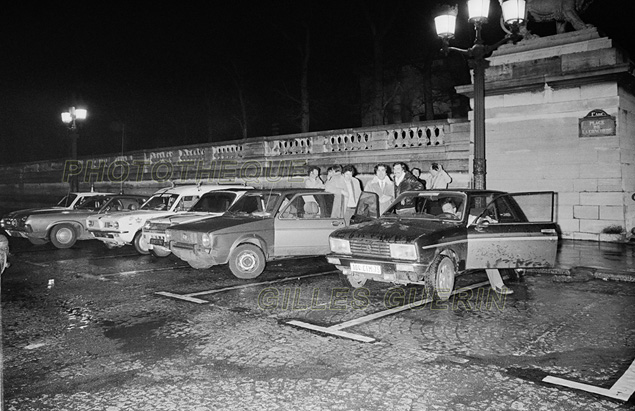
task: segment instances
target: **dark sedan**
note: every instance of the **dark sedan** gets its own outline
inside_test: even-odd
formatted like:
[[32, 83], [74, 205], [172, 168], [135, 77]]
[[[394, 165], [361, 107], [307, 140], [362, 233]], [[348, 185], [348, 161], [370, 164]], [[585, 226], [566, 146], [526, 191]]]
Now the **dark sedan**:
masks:
[[329, 236], [335, 229], [345, 226], [343, 214], [343, 206], [334, 194], [315, 189], [273, 189], [248, 191], [229, 208], [228, 212], [221, 216], [200, 221], [172, 226], [166, 230], [166, 235], [171, 251], [178, 257], [199, 269], [227, 263], [235, 276], [244, 279], [255, 278], [263, 272], [266, 261], [283, 257], [305, 255], [326, 255], [329, 250]]
[[553, 221], [554, 193], [548, 192], [511, 194], [498, 191], [464, 190], [439, 190], [404, 193], [377, 219], [378, 201], [375, 193], [363, 193], [354, 220], [370, 220], [354, 226], [337, 230], [331, 234], [328, 261], [337, 266], [353, 287], [361, 287], [369, 280], [401, 284], [422, 284], [429, 288], [437, 299], [448, 299], [453, 289], [456, 276], [473, 270], [496, 269], [513, 269], [535, 267], [551, 267], [555, 262], [558, 241], [557, 226]]

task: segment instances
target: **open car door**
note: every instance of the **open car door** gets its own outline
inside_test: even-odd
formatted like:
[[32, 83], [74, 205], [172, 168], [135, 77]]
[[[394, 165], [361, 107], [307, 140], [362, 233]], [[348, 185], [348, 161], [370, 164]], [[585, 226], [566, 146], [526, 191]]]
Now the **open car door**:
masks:
[[[493, 198], [473, 221], [468, 222], [467, 232], [468, 244], [466, 269], [528, 268], [535, 267], [553, 267], [556, 258], [558, 237], [557, 225], [554, 221], [555, 192], [528, 192], [504, 194]], [[491, 199], [474, 197], [470, 206], [475, 210], [480, 203], [484, 204]]]
[[379, 197], [376, 193], [370, 192], [362, 192], [358, 201], [356, 208], [355, 214], [351, 218], [350, 224], [352, 225], [378, 218], [379, 216]]

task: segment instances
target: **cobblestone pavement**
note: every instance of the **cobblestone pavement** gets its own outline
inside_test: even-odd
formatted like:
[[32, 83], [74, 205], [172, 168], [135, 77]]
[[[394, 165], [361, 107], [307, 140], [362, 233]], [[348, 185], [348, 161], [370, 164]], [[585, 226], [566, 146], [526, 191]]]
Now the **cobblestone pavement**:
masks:
[[[368, 344], [290, 326], [286, 322], [293, 319], [327, 326], [363, 316], [418, 297], [419, 290], [370, 284], [364, 293], [354, 295], [342, 286], [322, 257], [270, 263], [264, 276], [250, 283], [268, 283], [203, 295], [208, 304], [195, 304], [154, 294], [158, 291], [186, 293], [250, 284], [233, 278], [225, 267], [199, 271], [184, 267], [180, 259], [133, 255], [132, 249], [104, 250], [92, 242], [84, 242], [71, 250], [25, 247], [13, 256], [13, 264], [2, 277], [2, 318], [4, 374], [4, 406], [6, 410], [365, 410], [616, 410], [635, 409], [635, 405], [541, 382], [544, 376], [553, 375], [609, 389], [635, 359], [635, 326], [631, 310], [635, 303], [635, 284], [610, 282], [587, 278], [564, 282], [551, 275], [527, 274], [522, 282], [509, 282], [515, 293], [502, 301], [479, 300], [487, 293], [475, 292], [445, 304], [430, 305], [357, 325], [347, 331], [376, 338], [377, 343]], [[272, 282], [309, 273], [327, 273], [285, 282]]]

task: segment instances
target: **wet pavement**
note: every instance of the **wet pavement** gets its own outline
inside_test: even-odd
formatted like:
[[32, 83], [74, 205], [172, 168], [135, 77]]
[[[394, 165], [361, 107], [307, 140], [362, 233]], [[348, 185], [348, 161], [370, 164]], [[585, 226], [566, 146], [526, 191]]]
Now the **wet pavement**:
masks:
[[[565, 242], [559, 252], [557, 270], [527, 273], [518, 281], [506, 280], [515, 293], [502, 299], [484, 287], [464, 292], [448, 302], [427, 305], [359, 323], [346, 331], [376, 340], [370, 344], [288, 325], [292, 319], [326, 327], [368, 316], [422, 298], [422, 290], [415, 287], [391, 287], [377, 283], [356, 291], [342, 287], [336, 272], [320, 257], [270, 262], [262, 277], [246, 282], [234, 278], [226, 267], [195, 271], [174, 257], [160, 258], [136, 255], [131, 247], [107, 251], [100, 243], [85, 241], [68, 250], [21, 244], [13, 248], [12, 265], [2, 276], [2, 313], [4, 380], [4, 410], [284, 410], [295, 409], [322, 410], [614, 410], [635, 409], [635, 404], [543, 382], [548, 375], [610, 389], [635, 361], [635, 283], [623, 280], [635, 275], [632, 245]], [[156, 294], [165, 291], [178, 295], [196, 293], [202, 304]], [[459, 287], [485, 280], [484, 274], [458, 280]]]

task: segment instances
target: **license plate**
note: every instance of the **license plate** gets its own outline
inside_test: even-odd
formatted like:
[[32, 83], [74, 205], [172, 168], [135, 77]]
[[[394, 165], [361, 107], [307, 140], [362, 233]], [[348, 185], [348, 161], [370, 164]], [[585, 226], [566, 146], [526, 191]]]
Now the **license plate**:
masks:
[[150, 244], [162, 246], [164, 245], [164, 241], [161, 239], [155, 238], [151, 238], [150, 240]]
[[363, 264], [355, 263], [351, 263], [350, 267], [352, 271], [371, 274], [381, 274], [381, 267], [376, 265]]

